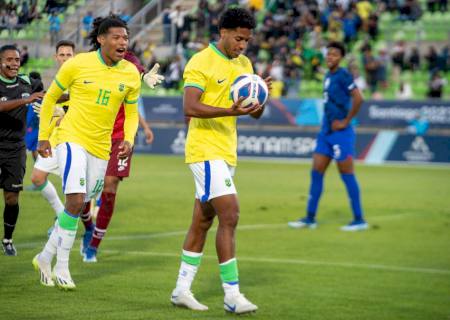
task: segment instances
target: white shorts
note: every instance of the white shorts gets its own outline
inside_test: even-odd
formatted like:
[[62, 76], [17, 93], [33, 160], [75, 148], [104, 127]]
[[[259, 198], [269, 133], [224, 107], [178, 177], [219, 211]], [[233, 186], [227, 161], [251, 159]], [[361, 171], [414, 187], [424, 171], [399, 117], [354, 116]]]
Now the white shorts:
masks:
[[200, 162], [189, 164], [190, 169], [193, 173], [196, 187], [196, 199], [199, 199], [203, 203], [217, 197], [229, 194], [236, 194], [237, 192], [233, 180], [235, 169], [235, 167], [230, 166], [223, 160], [212, 160], [208, 161]]
[[107, 160], [100, 159], [87, 152], [84, 148], [77, 144], [69, 142], [59, 144], [56, 148], [58, 163], [60, 170], [60, 174], [62, 178], [63, 190], [64, 194], [84, 193], [86, 202], [95, 197], [102, 192], [104, 182], [104, 178], [108, 162]]
[[53, 150], [53, 156], [51, 157], [44, 158], [39, 155], [38, 156], [34, 165], [34, 168], [47, 173], [51, 173], [55, 174], [59, 176], [60, 175], [60, 171], [58, 165], [58, 163], [55, 150]]

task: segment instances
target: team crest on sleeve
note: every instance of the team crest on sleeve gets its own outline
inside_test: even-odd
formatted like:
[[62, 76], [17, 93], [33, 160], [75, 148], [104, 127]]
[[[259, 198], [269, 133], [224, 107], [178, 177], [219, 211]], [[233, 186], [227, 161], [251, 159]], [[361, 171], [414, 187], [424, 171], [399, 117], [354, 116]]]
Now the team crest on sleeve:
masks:
[[120, 83], [118, 88], [120, 92], [123, 92], [125, 88], [125, 85], [122, 83]]
[[225, 180], [225, 184], [227, 187], [231, 187], [232, 183], [231, 184], [231, 179], [230, 178], [226, 178]]
[[84, 186], [85, 184], [85, 179], [84, 178], [80, 178], [80, 186]]

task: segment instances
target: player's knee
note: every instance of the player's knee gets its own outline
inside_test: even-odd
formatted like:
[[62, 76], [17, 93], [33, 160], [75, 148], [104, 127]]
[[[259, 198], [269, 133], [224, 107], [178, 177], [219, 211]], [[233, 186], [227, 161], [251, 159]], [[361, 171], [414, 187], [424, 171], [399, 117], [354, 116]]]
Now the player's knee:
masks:
[[67, 211], [71, 213], [72, 214], [77, 214], [81, 213], [85, 205], [83, 197], [75, 197], [77, 198], [68, 199], [66, 200], [66, 204], [65, 206]]
[[31, 176], [31, 180], [34, 185], [38, 187], [43, 185], [46, 181], [46, 177], [45, 177], [40, 174], [33, 171]]
[[14, 206], [18, 204], [18, 193], [6, 193], [5, 196], [5, 204], [9, 206]]
[[232, 228], [232, 229], [236, 228], [239, 220], [239, 211], [237, 210], [233, 210], [224, 215], [223, 215], [222, 219], [219, 219], [219, 224], [223, 227]]

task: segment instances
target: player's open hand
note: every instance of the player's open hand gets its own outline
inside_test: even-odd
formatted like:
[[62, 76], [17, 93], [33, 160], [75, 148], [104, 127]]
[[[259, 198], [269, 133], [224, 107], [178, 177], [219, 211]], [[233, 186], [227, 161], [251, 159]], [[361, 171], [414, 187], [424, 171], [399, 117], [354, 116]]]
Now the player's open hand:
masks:
[[129, 141], [122, 141], [118, 148], [119, 148], [118, 159], [124, 159], [129, 157], [132, 151], [132, 147]]
[[154, 89], [156, 85], [160, 84], [165, 78], [165, 77], [159, 74], [158, 75], [158, 71], [160, 66], [157, 62], [150, 71], [143, 76], [143, 79], [146, 84], [152, 89]]
[[27, 104], [34, 102], [41, 99], [45, 96], [45, 92], [43, 91], [41, 92], [37, 92], [33, 93], [27, 98], [25, 100]]
[[51, 157], [52, 155], [52, 151], [50, 143], [48, 140], [40, 140], [38, 143], [38, 145], [37, 150], [40, 156], [44, 158]]
[[332, 131], [337, 131], [345, 129], [348, 125], [348, 121], [344, 119], [342, 120], [334, 120], [332, 123]]
[[257, 104], [246, 107], [242, 107], [242, 103], [245, 99], [245, 97], [239, 97], [238, 101], [237, 101], [232, 105], [231, 110], [232, 114], [230, 115], [238, 116], [242, 115], [246, 115], [259, 112], [262, 108], [261, 105]]
[[146, 138], [146, 142], [147, 144], [151, 144], [152, 143], [154, 139], [154, 135], [152, 130], [150, 128], [146, 128], [145, 130], [144, 128], [144, 133]]

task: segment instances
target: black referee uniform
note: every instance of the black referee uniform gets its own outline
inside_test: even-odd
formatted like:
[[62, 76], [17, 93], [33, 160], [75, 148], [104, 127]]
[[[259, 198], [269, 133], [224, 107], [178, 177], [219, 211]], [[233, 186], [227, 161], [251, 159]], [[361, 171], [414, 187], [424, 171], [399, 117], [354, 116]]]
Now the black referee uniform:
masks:
[[[26, 132], [26, 128], [27, 104], [6, 112], [0, 112], [0, 187], [6, 191], [15, 192], [20, 192], [23, 188], [23, 178], [25, 173], [26, 163], [26, 149], [24, 140]], [[22, 75], [18, 75], [15, 80], [10, 81], [7, 79], [0, 77], [0, 101], [6, 101], [27, 98], [33, 93], [33, 87], [29, 77]]]

